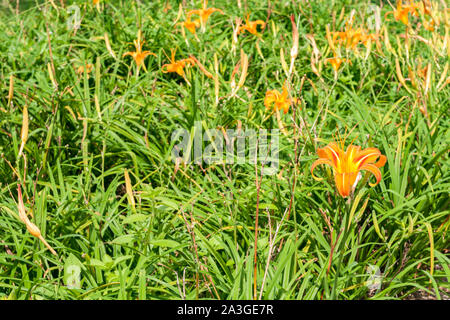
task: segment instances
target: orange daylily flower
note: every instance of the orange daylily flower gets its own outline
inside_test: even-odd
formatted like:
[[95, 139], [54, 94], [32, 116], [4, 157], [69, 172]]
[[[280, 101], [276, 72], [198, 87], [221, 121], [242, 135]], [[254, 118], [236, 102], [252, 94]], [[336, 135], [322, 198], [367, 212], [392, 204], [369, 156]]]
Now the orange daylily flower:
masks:
[[122, 57], [128, 56], [132, 56], [138, 67], [139, 69], [142, 64], [145, 70], [145, 64], [143, 65], [143, 63], [146, 57], [150, 55], [156, 56], [157, 55], [152, 52], [148, 51], [142, 51], [142, 45], [143, 45], [145, 41], [141, 41], [142, 34], [140, 29], [138, 32], [138, 36], [137, 40], [134, 40], [134, 46], [136, 49], [136, 51], [133, 51], [125, 52]]
[[77, 68], [76, 69], [76, 73], [80, 75], [81, 74], [83, 74], [86, 70], [86, 72], [88, 75], [87, 77], [89, 78], [89, 73], [91, 73], [93, 66], [93, 64], [87, 64], [84, 66], [80, 66]]
[[393, 14], [394, 18], [396, 21], [400, 21], [404, 24], [408, 26], [409, 24], [409, 18], [408, 16], [411, 11], [412, 16], [413, 15], [418, 16], [418, 12], [417, 9], [421, 7], [419, 5], [415, 3], [411, 3], [407, 5], [402, 4], [402, 0], [398, 0], [397, 3], [397, 7], [395, 10], [387, 12], [385, 15], [385, 19], [389, 14]]
[[422, 80], [425, 80], [427, 76], [428, 70], [428, 65], [422, 68], [421, 65], [420, 61], [417, 69], [417, 72], [418, 76], [422, 78]]
[[255, 35], [257, 35], [258, 34], [257, 29], [258, 24], [259, 26], [260, 24], [263, 29], [265, 26], [265, 22], [261, 20], [251, 21], [249, 21], [249, 15], [248, 13], [246, 20], [246, 24], [238, 28], [237, 33], [238, 34], [246, 30], [247, 31]]
[[359, 29], [355, 30], [354, 29], [350, 29], [345, 31], [335, 32], [333, 34], [333, 43], [340, 42], [345, 42], [345, 46], [347, 49], [350, 48], [353, 50], [355, 49], [360, 40], [361, 35], [361, 31]]
[[[149, 51], [142, 51], [142, 46], [145, 41], [141, 41], [141, 32], [139, 29], [138, 34], [138, 39], [134, 40], [134, 44], [136, 51], [132, 52], [127, 52], [123, 54], [123, 58], [124, 57], [128, 55], [131, 55], [135, 61], [138, 68], [142, 65], [145, 59], [148, 55], [152, 55], [156, 57], [156, 54]], [[144, 67], [145, 69], [145, 64]]]
[[180, 75], [180, 76], [185, 77], [184, 70], [185, 67], [190, 64], [191, 65], [195, 65], [195, 61], [191, 58], [184, 59], [176, 61], [175, 58], [175, 54], [176, 50], [172, 48], [171, 53], [171, 57], [170, 62], [172, 62], [168, 64], [164, 64], [161, 68], [162, 72], [164, 73], [175, 72]]
[[[340, 195], [345, 198], [349, 196], [354, 186], [357, 181], [358, 175], [361, 170], [366, 170], [373, 174], [376, 178], [376, 183], [374, 184], [368, 183], [372, 188], [381, 181], [381, 173], [379, 169], [385, 165], [386, 161], [386, 156], [382, 155], [378, 148], [369, 148], [362, 150], [360, 146], [349, 145], [344, 153], [343, 149], [344, 145], [341, 142], [342, 148], [335, 141], [322, 148], [318, 148], [317, 152], [319, 159], [314, 162], [311, 167], [311, 173], [314, 179], [319, 181], [322, 179], [314, 176], [313, 172], [316, 167], [321, 164], [327, 164], [333, 168], [335, 184]], [[379, 158], [378, 162], [375, 161]]]
[[375, 40], [377, 36], [376, 34], [369, 34], [365, 29], [361, 28], [353, 29], [352, 24], [347, 23], [344, 31], [332, 32], [333, 38], [332, 40], [333, 44], [337, 42], [344, 42], [347, 49], [351, 48], [354, 51], [359, 43], [363, 43], [367, 47], [369, 40]]
[[423, 11], [425, 15], [429, 12], [426, 7], [424, 7], [423, 3], [420, 2], [416, 3], [412, 2], [408, 5], [404, 5], [405, 8], [409, 8], [410, 11], [413, 16], [419, 16], [419, 10]]
[[100, 1], [101, 0], [93, 0], [93, 5], [97, 5]]
[[435, 27], [439, 26], [440, 24], [439, 17], [435, 15], [429, 10], [432, 10], [428, 8], [422, 4], [421, 9], [424, 15], [422, 20], [423, 24], [423, 27], [427, 30], [432, 32], [435, 31]]
[[342, 63], [346, 62], [351, 64], [351, 61], [348, 59], [342, 58], [335, 56], [332, 58], [327, 58], [325, 61], [325, 63], [330, 63], [335, 71], [336, 72], [338, 71]]
[[180, 25], [184, 27], [189, 30], [192, 34], [196, 34], [196, 27], [197, 29], [200, 25], [200, 19], [197, 19], [193, 21], [192, 22], [189, 16], [188, 16], [186, 20], [186, 21], [178, 23], [178, 25]]
[[165, 13], [167, 13], [171, 8], [172, 10], [172, 7], [168, 1], [166, 1], [163, 11]]
[[216, 8], [207, 8], [207, 1], [205, 0], [203, 4], [203, 5], [202, 9], [200, 9], [192, 10], [187, 13], [189, 19], [191, 16], [192, 15], [197, 15], [200, 17], [200, 21], [203, 26], [207, 23], [207, 19], [208, 20], [210, 15], [215, 12], [220, 12], [218, 13], [224, 14], [225, 13], [221, 10]]
[[362, 33], [360, 37], [360, 42], [366, 47], [368, 46], [368, 42], [377, 40], [378, 36], [377, 34], [372, 34]]
[[430, 21], [424, 20], [423, 23], [424, 28], [429, 31], [434, 31], [435, 29], [435, 21], [433, 20]]
[[429, 69], [429, 65], [426, 65], [426, 66], [422, 68], [422, 63], [423, 62], [419, 61], [416, 69], [414, 72], [409, 66], [408, 69], [409, 79], [411, 83], [414, 88], [418, 89], [419, 85], [421, 87], [425, 87], [426, 80], [428, 76]]
[[265, 96], [264, 103], [266, 109], [270, 109], [270, 108], [273, 104], [273, 108], [276, 112], [277, 111], [282, 109], [285, 115], [288, 111], [290, 106], [294, 103], [298, 102], [298, 99], [289, 99], [288, 96], [288, 92], [286, 86], [287, 85], [283, 85], [283, 89], [281, 94], [277, 89], [267, 91]]

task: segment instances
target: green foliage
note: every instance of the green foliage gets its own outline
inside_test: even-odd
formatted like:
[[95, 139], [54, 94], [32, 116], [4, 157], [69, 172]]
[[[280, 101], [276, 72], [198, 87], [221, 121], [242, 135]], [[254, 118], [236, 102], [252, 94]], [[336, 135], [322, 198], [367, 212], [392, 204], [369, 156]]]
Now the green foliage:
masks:
[[[209, 5], [225, 11], [212, 14], [203, 33], [197, 29], [198, 40], [186, 30], [186, 41], [175, 23], [180, 1], [101, 1], [99, 11], [87, 1], [55, 1], [56, 8], [49, 3], [16, 7], [0, 7], [0, 126], [0, 298], [29, 299], [250, 299], [254, 298], [255, 220], [259, 214], [257, 249], [257, 298], [267, 299], [402, 299], [419, 290], [439, 299], [448, 297], [449, 264], [447, 231], [449, 226], [449, 90], [436, 87], [448, 58], [417, 40], [412, 43], [408, 57], [401, 60], [404, 76], [419, 56], [434, 67], [428, 95], [420, 101], [418, 90], [408, 91], [397, 80], [394, 53], [373, 51], [367, 59], [348, 53], [352, 63], [343, 65], [336, 80], [329, 64], [322, 65], [320, 81], [311, 66], [312, 48], [306, 34], [313, 34], [323, 60], [332, 56], [325, 34], [325, 25], [331, 23], [329, 7], [315, 1], [274, 1], [268, 9], [266, 1], [246, 1], [252, 20], [270, 18], [260, 38], [249, 33], [240, 34], [236, 51], [231, 50], [234, 18], [246, 19], [247, 9], [227, 0], [209, 1]], [[292, 80], [292, 94], [302, 99], [301, 107], [281, 116], [289, 134], [280, 136], [280, 168], [277, 175], [259, 177], [261, 166], [252, 164], [175, 165], [171, 156], [173, 131], [183, 128], [191, 132], [194, 122], [201, 119], [207, 128], [228, 128], [271, 129], [279, 128], [275, 116], [269, 117], [263, 103], [266, 90], [281, 89], [286, 78], [280, 62], [280, 48], [289, 64], [292, 37], [290, 15], [294, 14], [299, 32], [299, 51]], [[340, 198], [328, 169], [316, 169], [326, 179], [317, 183], [309, 173], [317, 148], [354, 127], [346, 141], [365, 147], [377, 147], [387, 158], [381, 183], [373, 188], [360, 181], [350, 204]], [[176, 60], [194, 55], [214, 75], [214, 55], [218, 58], [219, 101], [216, 105], [214, 82], [194, 66], [187, 70], [188, 83], [175, 73], [162, 73], [161, 66], [169, 62], [171, 48], [177, 48]], [[30, 218], [59, 255], [53, 256], [40, 241], [28, 233], [17, 212], [17, 183], [23, 187], [25, 206], [33, 214]], [[231, 97], [231, 73], [240, 60], [240, 48], [249, 56], [249, 71], [239, 98]], [[132, 44], [140, 28], [145, 41], [143, 48], [157, 54], [147, 57], [139, 73], [131, 57], [122, 57], [125, 52], [135, 50]], [[369, 4], [357, 1], [334, 1], [336, 31], [346, 24], [337, 18], [342, 8], [359, 10], [356, 19], [361, 22]], [[18, 156], [21, 141], [22, 111], [27, 104], [29, 115], [29, 135], [23, 157]], [[73, 3], [80, 9], [81, 26], [76, 30], [67, 27], [72, 13], [66, 9]], [[399, 21], [389, 21], [391, 45], [396, 48], [396, 36], [405, 31]], [[381, 288], [369, 290], [370, 268], [379, 268]], [[128, 199], [124, 170], [128, 169], [135, 205]], [[77, 73], [77, 67], [93, 64], [92, 73]], [[14, 79], [13, 98], [8, 100], [10, 76]], [[186, 1], [189, 9], [201, 7], [201, 1]], [[109, 39], [115, 58], [106, 48], [105, 33]], [[418, 110], [425, 100], [427, 116]], [[56, 86], [49, 77], [53, 67]]]

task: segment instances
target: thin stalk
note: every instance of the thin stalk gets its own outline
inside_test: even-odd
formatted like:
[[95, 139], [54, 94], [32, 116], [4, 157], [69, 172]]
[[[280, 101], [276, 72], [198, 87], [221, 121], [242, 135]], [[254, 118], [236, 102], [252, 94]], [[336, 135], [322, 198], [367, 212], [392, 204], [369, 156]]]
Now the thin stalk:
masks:
[[[263, 171], [263, 166], [261, 169], [261, 176], [259, 180], [258, 179], [257, 155], [257, 153], [256, 152], [255, 155], [255, 180], [257, 191], [256, 207], [255, 228], [255, 233], [254, 254], [254, 275], [253, 292], [253, 296], [254, 300], [257, 300], [257, 249], [258, 233], [259, 203], [259, 199], [261, 183]], [[257, 140], [256, 146], [256, 150], [258, 150], [258, 142]]]
[[337, 252], [339, 252], [339, 258], [337, 266], [336, 273], [332, 290], [331, 295], [331, 300], [336, 300], [337, 283], [341, 270], [342, 260], [345, 253], [346, 247], [346, 243], [350, 228], [347, 229], [346, 225], [346, 221], [351, 207], [351, 202], [350, 202], [346, 204], [345, 216], [344, 214], [341, 225], [342, 239], [343, 240], [339, 243]]

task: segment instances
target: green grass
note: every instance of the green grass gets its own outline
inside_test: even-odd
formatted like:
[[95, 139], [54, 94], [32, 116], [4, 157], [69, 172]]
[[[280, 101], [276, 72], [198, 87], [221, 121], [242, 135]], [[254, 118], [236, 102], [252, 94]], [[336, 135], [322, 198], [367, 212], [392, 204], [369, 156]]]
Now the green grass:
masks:
[[[331, 66], [323, 62], [332, 55], [324, 30], [343, 30], [346, 19], [338, 19], [343, 7], [347, 18], [355, 8], [355, 27], [370, 17], [368, 1], [333, 1], [333, 15], [323, 1], [273, 1], [269, 9], [266, 2], [253, 0], [243, 1], [210, 0], [208, 5], [224, 11], [210, 16], [204, 33], [197, 29], [198, 41], [186, 29], [186, 42], [175, 22], [180, 1], [102, 1], [98, 11], [90, 1], [72, 1], [80, 8], [81, 27], [75, 32], [67, 27], [69, 0], [37, 3], [23, 1], [17, 15], [15, 1], [0, 7], [0, 115], [0, 298], [26, 299], [254, 299], [255, 220], [258, 216], [256, 268], [257, 299], [403, 299], [417, 292], [439, 299], [449, 298], [449, 224], [449, 86], [437, 87], [449, 58], [448, 49], [436, 46], [435, 50], [414, 36], [443, 38], [450, 25], [444, 20], [434, 32], [423, 30], [414, 16], [408, 55], [405, 51], [404, 26], [390, 15], [390, 22], [384, 16], [390, 5], [381, 8], [381, 24], [387, 29], [392, 50], [387, 50], [382, 36], [380, 53], [374, 47], [366, 60], [364, 46], [360, 45], [361, 58], [344, 50], [353, 64], [343, 63], [336, 79]], [[289, 67], [292, 42], [292, 14], [299, 31], [299, 50], [290, 84], [292, 94], [303, 102], [281, 117], [288, 134], [280, 134], [280, 168], [277, 175], [261, 176], [261, 166], [252, 164], [181, 164], [177, 172], [171, 158], [172, 132], [183, 127], [191, 132], [195, 121], [202, 121], [207, 128], [226, 128], [278, 129], [277, 119], [265, 110], [264, 97], [267, 90], [281, 89], [286, 78], [280, 58], [280, 48]], [[362, 179], [349, 202], [339, 197], [329, 167], [317, 167], [315, 174], [326, 178], [319, 182], [311, 177], [310, 166], [317, 157], [315, 150], [354, 127], [347, 139], [364, 148], [377, 147], [387, 158], [380, 184], [372, 188]], [[216, 105], [214, 80], [206, 77], [195, 65], [185, 74], [191, 85], [176, 74], [161, 72], [161, 66], [169, 62], [171, 48], [177, 48], [176, 60], [193, 55], [215, 76], [214, 55], [218, 62], [219, 101]], [[232, 52], [232, 24], [237, 16], [244, 19], [249, 9], [253, 20], [270, 18], [260, 38], [248, 33], [239, 35], [236, 52]], [[31, 235], [19, 218], [17, 203], [19, 182], [30, 218], [58, 254], [54, 256], [39, 240]], [[146, 41], [143, 48], [158, 55], [145, 58], [146, 71], [141, 68], [138, 76], [133, 58], [121, 56], [130, 50], [140, 28]], [[240, 60], [240, 48], [249, 57], [248, 75], [237, 97], [230, 97], [232, 71]], [[430, 63], [432, 70], [427, 93], [412, 86], [407, 70], [418, 66], [420, 57], [422, 68]], [[29, 111], [29, 133], [23, 156], [19, 156], [24, 105]], [[313, 50], [307, 35], [313, 35], [319, 51], [320, 80], [311, 65]], [[378, 291], [367, 288], [372, 266], [379, 268], [382, 283]], [[125, 170], [129, 172], [135, 205], [131, 203], [125, 183]], [[394, 63], [397, 58], [408, 88], [400, 84]], [[93, 72], [76, 74], [76, 67], [92, 63]], [[201, 1], [186, 1], [185, 11], [201, 7]], [[105, 32], [109, 38], [114, 58], [105, 46]], [[13, 97], [9, 100], [10, 76], [14, 78]], [[427, 117], [418, 109], [426, 104]], [[48, 71], [54, 66], [54, 84]]]

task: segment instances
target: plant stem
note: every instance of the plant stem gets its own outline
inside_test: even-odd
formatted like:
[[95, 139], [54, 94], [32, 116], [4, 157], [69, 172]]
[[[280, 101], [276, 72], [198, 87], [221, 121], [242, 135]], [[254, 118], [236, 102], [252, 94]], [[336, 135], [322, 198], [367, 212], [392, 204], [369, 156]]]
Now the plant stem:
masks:
[[336, 271], [336, 275], [335, 277], [331, 295], [331, 300], [336, 300], [336, 296], [337, 284], [341, 269], [342, 260], [345, 253], [346, 245], [347, 238], [349, 233], [346, 226], [346, 222], [351, 206], [349, 202], [346, 206], [345, 214], [343, 217], [341, 225], [342, 235], [342, 240], [338, 245], [339, 259]]

